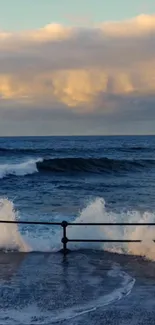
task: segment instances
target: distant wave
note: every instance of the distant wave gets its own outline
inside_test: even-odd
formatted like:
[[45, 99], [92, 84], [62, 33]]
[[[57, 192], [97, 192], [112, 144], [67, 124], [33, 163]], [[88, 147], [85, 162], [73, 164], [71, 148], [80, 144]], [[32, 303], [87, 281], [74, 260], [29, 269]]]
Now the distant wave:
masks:
[[[70, 152], [74, 153], [81, 152], [85, 152], [85, 148], [73, 148], [75, 149], [69, 148], [26, 148], [14, 148], [0, 147], [0, 153], [5, 154], [24, 154], [22, 155], [31, 154], [44, 153], [49, 154], [53, 152], [56, 153], [61, 153], [66, 152], [66, 153]], [[108, 147], [102, 148], [103, 152], [106, 151], [111, 151], [111, 150], [123, 152], [138, 151], [146, 151], [148, 152], [155, 151], [155, 147], [135, 146], [127, 147], [123, 146], [125, 147]], [[94, 152], [94, 148], [90, 148], [89, 147], [88, 152]], [[99, 150], [99, 148], [96, 149]]]
[[15, 164], [4, 164], [0, 165], [0, 177], [1, 179], [10, 175], [23, 176], [39, 172], [42, 173], [48, 172], [55, 173], [110, 173], [114, 172], [117, 173], [121, 172], [140, 171], [144, 168], [155, 167], [155, 160], [122, 160], [103, 158], [61, 158], [45, 159], [40, 158], [36, 159], [31, 159], [26, 162]]
[[147, 152], [151, 152], [155, 150], [155, 147], [150, 147], [138, 146], [135, 146], [131, 147], [124, 147], [116, 148], [116, 150], [123, 152], [138, 151]]
[[[0, 153], [5, 154], [31, 154], [40, 153], [42, 150], [42, 152], [46, 151], [45, 152], [49, 150], [49, 149], [41, 148], [42, 149], [38, 148], [10, 148], [0, 147]], [[55, 151], [52, 149], [49, 151], [53, 151], [51, 150]]]
[[61, 173], [65, 172], [69, 173], [70, 172], [81, 172], [98, 173], [107, 172], [105, 173], [124, 171], [133, 171], [140, 170], [143, 168], [148, 167], [155, 166], [155, 160], [121, 160], [105, 158], [57, 158], [53, 159], [45, 159], [42, 161], [38, 161], [37, 163], [37, 167], [38, 171], [43, 172], [41, 171], [48, 172], [52, 172], [56, 173], [57, 172]]

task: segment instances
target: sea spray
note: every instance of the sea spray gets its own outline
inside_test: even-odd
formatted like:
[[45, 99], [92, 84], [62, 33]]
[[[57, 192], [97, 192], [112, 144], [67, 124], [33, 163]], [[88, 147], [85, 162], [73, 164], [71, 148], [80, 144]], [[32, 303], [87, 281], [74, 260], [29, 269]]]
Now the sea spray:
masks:
[[[26, 252], [30, 250], [29, 246], [26, 243], [23, 239], [18, 229], [18, 228], [17, 224], [9, 224], [1, 223], [0, 226], [0, 250], [9, 251], [19, 251]], [[15, 212], [13, 203], [7, 199], [2, 199], [1, 197], [0, 202], [0, 220], [13, 221], [17, 220], [18, 217], [17, 212]]]
[[14, 164], [0, 164], [0, 179], [1, 179], [7, 176], [11, 175], [20, 176], [24, 176], [30, 174], [32, 174], [38, 172], [37, 166], [37, 162], [41, 162], [43, 160], [40, 158], [36, 159], [31, 159], [25, 162]]
[[[53, 235], [52, 228], [45, 228], [47, 229], [44, 233], [39, 231], [31, 231], [27, 230], [24, 225], [21, 234], [21, 231], [16, 223], [6, 224], [8, 223], [0, 223], [0, 250], [7, 252], [7, 251], [32, 252], [36, 251], [39, 252], [55, 252], [60, 249], [61, 235], [59, 231]], [[0, 198], [0, 221], [14, 221], [19, 220], [19, 212], [15, 210], [14, 203], [6, 198]], [[32, 221], [36, 220], [35, 215]], [[60, 231], [61, 234], [61, 228]]]
[[[79, 243], [70, 243], [69, 247], [73, 249], [85, 248], [90, 249], [103, 249], [112, 252], [123, 254], [139, 255], [152, 260], [155, 260], [155, 245], [153, 241], [155, 238], [155, 227], [145, 226], [140, 226], [135, 226], [75, 226], [69, 227], [67, 234], [68, 238], [75, 239], [73, 238], [82, 239], [110, 239], [114, 240], [121, 239], [142, 240], [141, 243]], [[147, 212], [142, 213], [138, 211], [131, 211], [118, 213], [111, 211], [107, 211], [104, 199], [100, 198], [96, 198], [94, 201], [89, 204], [84, 208], [74, 222], [81, 223], [93, 222], [98, 223], [121, 223], [125, 222], [132, 223], [148, 223], [155, 222], [155, 213]]]
[[[67, 237], [70, 239], [127, 239], [138, 239], [143, 241], [139, 243], [68, 243], [68, 248], [73, 250], [80, 249], [91, 249], [104, 250], [121, 254], [139, 255], [151, 260], [155, 260], [155, 245], [153, 241], [155, 238], [155, 227], [146, 226], [140, 226], [71, 226], [67, 227]], [[49, 227], [46, 227], [44, 232], [37, 230], [33, 233], [33, 231], [24, 233], [24, 236], [20, 232], [17, 224], [6, 224], [0, 223], [0, 249], [5, 251], [9, 250], [16, 251], [16, 250], [25, 252], [34, 251], [54, 252], [59, 251], [62, 247], [61, 241], [62, 235], [62, 229]], [[113, 222], [144, 223], [155, 222], [155, 213], [147, 212], [142, 213], [138, 211], [131, 211], [118, 213], [111, 211], [107, 211], [104, 199], [100, 198], [97, 198], [91, 202], [82, 210], [74, 221], [82, 224], [85, 222], [106, 223]], [[12, 221], [17, 220], [19, 214], [15, 211], [13, 203], [6, 199], [0, 199], [0, 220], [8, 220]], [[36, 220], [35, 216], [33, 220]]]

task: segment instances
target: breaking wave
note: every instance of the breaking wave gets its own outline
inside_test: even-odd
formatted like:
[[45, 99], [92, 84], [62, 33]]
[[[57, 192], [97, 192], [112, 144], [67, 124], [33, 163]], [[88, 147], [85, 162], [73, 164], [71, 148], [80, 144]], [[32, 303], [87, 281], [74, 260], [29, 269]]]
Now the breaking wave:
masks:
[[[140, 226], [83, 226], [70, 227], [68, 230], [68, 238], [89, 239], [105, 239], [116, 240], [122, 239], [141, 240], [143, 241], [140, 243], [84, 243], [70, 244], [70, 248], [75, 249], [83, 248], [90, 249], [95, 249], [104, 250], [115, 253], [122, 254], [135, 255], [144, 257], [148, 259], [155, 260], [155, 246], [154, 242], [155, 238], [155, 227], [147, 226]], [[74, 222], [81, 223], [93, 222], [98, 223], [121, 223], [125, 222], [132, 223], [155, 223], [155, 212], [151, 212], [130, 211], [117, 213], [112, 211], [107, 211], [105, 202], [103, 198], [98, 198], [86, 206], [79, 215]]]
[[[154, 238], [155, 240], [155, 227], [145, 226], [98, 226], [86, 226], [71, 226], [67, 227], [67, 237], [70, 239], [121, 239], [143, 240], [141, 243], [82, 243], [68, 243], [68, 248], [75, 250], [78, 249], [89, 249], [104, 250], [121, 254], [125, 254], [141, 256], [155, 261]], [[55, 233], [51, 235], [51, 227], [45, 228], [44, 232], [40, 232], [39, 228], [33, 232], [21, 232], [16, 224], [3, 224], [2, 222], [0, 229], [0, 250], [22, 251], [26, 252], [35, 251], [45, 251], [52, 252], [60, 250], [61, 248], [62, 229], [55, 230]], [[74, 222], [80, 223], [95, 222], [95, 223], [122, 222], [148, 223], [155, 222], [155, 213], [146, 212], [142, 213], [138, 211], [130, 211], [122, 213], [109, 212], [107, 211], [104, 199], [97, 198], [86, 206], [79, 214]], [[6, 220], [13, 221], [19, 219], [19, 214], [15, 211], [13, 203], [6, 199], [0, 199], [0, 220]]]
[[23, 176], [31, 174], [38, 172], [37, 166], [37, 162], [43, 161], [40, 159], [35, 160], [31, 159], [26, 162], [24, 162], [16, 164], [0, 164], [0, 179], [1, 179], [10, 175], [21, 176]]
[[153, 165], [155, 165], [155, 161], [153, 160], [121, 160], [105, 158], [58, 158], [54, 159], [46, 159], [37, 163], [37, 167], [39, 171], [65, 172], [90, 172], [95, 173], [108, 172], [115, 171], [113, 172], [125, 171], [136, 170], [140, 169], [144, 167], [149, 167]]
[[47, 159], [40, 158], [36, 159], [31, 159], [25, 162], [20, 163], [16, 164], [0, 164], [0, 178], [3, 178], [9, 175], [23, 176], [39, 172], [66, 173], [110, 173], [129, 172], [140, 171], [144, 168], [148, 168], [155, 167], [155, 160], [151, 159], [131, 160], [121, 160], [105, 158], [59, 158]]
[[[29, 246], [24, 240], [18, 228], [17, 224], [9, 224], [1, 223], [0, 226], [0, 250], [9, 251], [18, 251], [27, 252], [31, 250]], [[18, 220], [18, 213], [15, 211], [13, 203], [7, 199], [0, 198], [0, 220], [3, 221], [13, 221]]]

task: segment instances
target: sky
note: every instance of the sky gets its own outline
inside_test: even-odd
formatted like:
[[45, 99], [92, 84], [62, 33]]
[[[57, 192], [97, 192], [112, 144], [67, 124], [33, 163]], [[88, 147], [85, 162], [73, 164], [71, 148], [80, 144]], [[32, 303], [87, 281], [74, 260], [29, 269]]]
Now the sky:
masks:
[[55, 0], [0, 0], [0, 29], [11, 30], [18, 30], [39, 28], [53, 22], [69, 25], [89, 25], [107, 20], [120, 20], [134, 17], [142, 13], [151, 14], [155, 11], [155, 0], [131, 0], [129, 1], [121, 0]]
[[0, 0], [0, 136], [41, 135], [85, 135], [135, 134], [155, 134], [155, 0], [149, 0], [145, 1], [137, 0], [126, 1], [122, 0], [84, 0]]

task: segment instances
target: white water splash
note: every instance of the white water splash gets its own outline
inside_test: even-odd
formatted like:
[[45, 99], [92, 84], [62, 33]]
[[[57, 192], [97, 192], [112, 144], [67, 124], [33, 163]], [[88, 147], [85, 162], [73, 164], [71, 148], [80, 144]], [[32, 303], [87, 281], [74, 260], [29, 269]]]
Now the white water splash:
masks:
[[[0, 223], [0, 250], [5, 250], [5, 251], [9, 250], [14, 251], [21, 251], [26, 252], [30, 250], [29, 246], [26, 243], [23, 239], [18, 229], [18, 228], [17, 224], [10, 224]], [[13, 203], [11, 202], [7, 199], [0, 199], [0, 220], [13, 221], [17, 220], [17, 214], [14, 209]]]
[[[147, 226], [75, 226], [69, 228], [67, 234], [68, 238], [87, 239], [123, 239], [142, 240], [142, 243], [80, 243], [74, 244], [70, 243], [70, 247], [74, 249], [85, 248], [90, 248], [103, 249], [111, 252], [115, 252], [121, 254], [128, 254], [142, 256], [155, 261], [155, 244], [153, 241], [155, 238], [155, 227]], [[105, 203], [104, 199], [97, 198], [93, 201], [80, 213], [78, 218], [76, 218], [75, 222], [80, 223], [89, 222], [102, 223], [106, 223], [110, 222], [115, 223], [124, 222], [133, 223], [131, 222], [140, 223], [148, 223], [155, 222], [155, 213], [146, 212], [142, 213], [138, 211], [130, 211], [122, 213], [108, 212], [106, 210]]]
[[20, 163], [16, 164], [0, 164], [0, 179], [2, 179], [7, 176], [10, 175], [20, 176], [24, 176], [30, 174], [32, 174], [38, 172], [38, 171], [36, 163], [39, 162], [40, 162], [44, 159], [39, 158], [37, 159], [31, 159], [25, 162]]
[[[115, 252], [121, 254], [127, 254], [143, 256], [148, 259], [155, 260], [155, 245], [153, 241], [155, 238], [155, 227], [143, 226], [96, 226], [71, 226], [67, 228], [67, 237], [70, 239], [141, 239], [143, 243], [73, 243], [68, 243], [68, 248], [73, 249], [93, 249], [106, 250], [110, 252]], [[33, 251], [44, 251], [53, 252], [62, 248], [61, 240], [62, 236], [62, 229], [57, 230], [54, 235], [50, 226], [45, 232], [26, 233], [26, 235], [22, 236], [16, 224], [6, 224], [0, 223], [0, 249], [7, 250], [17, 250], [26, 252]], [[74, 221], [79, 223], [88, 222], [102, 223], [115, 222], [127, 222], [131, 223], [134, 222], [139, 223], [155, 222], [155, 213], [146, 212], [142, 213], [137, 211], [129, 211], [126, 213], [115, 213], [106, 211], [105, 203], [103, 199], [97, 199], [92, 202], [78, 214], [80, 215]], [[13, 203], [6, 199], [0, 199], [0, 220], [9, 220], [13, 221], [17, 219], [18, 215], [14, 208]]]

